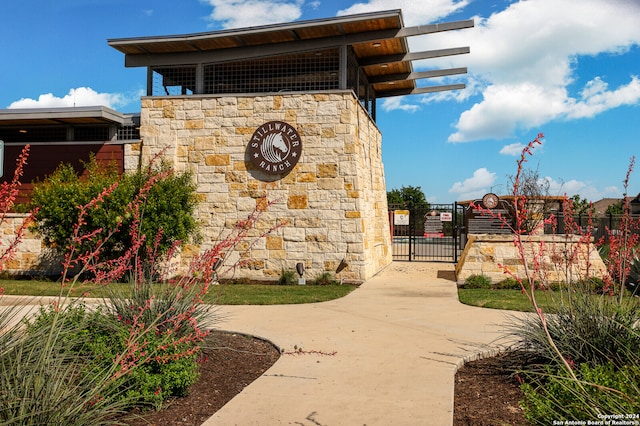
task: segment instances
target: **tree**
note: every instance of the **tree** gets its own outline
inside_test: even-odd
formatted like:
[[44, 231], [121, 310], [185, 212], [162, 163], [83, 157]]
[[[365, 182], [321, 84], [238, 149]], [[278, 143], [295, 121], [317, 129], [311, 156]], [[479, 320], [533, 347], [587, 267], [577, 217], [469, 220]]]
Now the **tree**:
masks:
[[573, 203], [573, 210], [575, 214], [580, 215], [586, 214], [590, 211], [594, 214], [594, 209], [591, 202], [587, 200], [582, 198], [577, 193], [570, 198]]
[[79, 176], [70, 164], [61, 164], [53, 174], [43, 181], [35, 184], [30, 207], [36, 209], [34, 230], [41, 234], [46, 245], [64, 253], [71, 240], [78, 217], [78, 206], [82, 206], [99, 197], [107, 188], [115, 187], [104, 200], [91, 209], [83, 220], [81, 233], [119, 231], [105, 240], [102, 252], [104, 258], [117, 258], [131, 246], [132, 227], [136, 227], [130, 205], [141, 192], [143, 185], [152, 185], [144, 193], [144, 198], [140, 204], [142, 220], [134, 231], [144, 235], [144, 244], [150, 249], [154, 248], [160, 253], [165, 253], [176, 241], [185, 241], [196, 233], [197, 223], [193, 213], [196, 204], [195, 193], [196, 188], [190, 173], [177, 173], [165, 165], [149, 168], [120, 176], [115, 167], [98, 164], [94, 157], [85, 166], [87, 170], [86, 176]]
[[421, 187], [403, 186], [399, 189], [393, 189], [387, 192], [387, 201], [390, 206], [400, 206], [409, 209], [421, 208], [428, 209], [429, 205], [423, 192]]
[[521, 226], [523, 232], [530, 233], [538, 228], [550, 213], [552, 203], [548, 200], [550, 185], [550, 181], [540, 177], [537, 169], [526, 169], [522, 168], [517, 175], [509, 177], [510, 185], [514, 190], [513, 195], [518, 197], [523, 204], [517, 208], [524, 210], [521, 212], [517, 212], [518, 215], [522, 214], [523, 222]]
[[608, 206], [606, 210], [606, 214], [613, 215], [620, 215], [624, 214], [624, 201], [625, 200], [621, 199]]

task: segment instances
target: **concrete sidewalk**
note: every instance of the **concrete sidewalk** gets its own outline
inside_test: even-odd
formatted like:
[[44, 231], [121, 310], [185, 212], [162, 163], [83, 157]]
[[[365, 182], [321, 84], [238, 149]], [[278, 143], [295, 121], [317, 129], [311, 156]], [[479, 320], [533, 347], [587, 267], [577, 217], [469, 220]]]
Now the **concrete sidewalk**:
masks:
[[503, 342], [496, 342], [505, 332], [504, 328], [507, 318], [503, 312], [465, 306], [458, 302], [453, 273], [454, 265], [442, 263], [395, 262], [343, 299], [308, 305], [250, 306], [223, 306], [220, 311], [226, 318], [220, 328], [266, 338], [287, 352], [302, 347], [303, 354], [284, 355], [266, 372], [203, 424], [206, 425], [301, 425], [305, 426], [366, 425], [452, 425], [454, 373], [464, 361], [498, 349]]

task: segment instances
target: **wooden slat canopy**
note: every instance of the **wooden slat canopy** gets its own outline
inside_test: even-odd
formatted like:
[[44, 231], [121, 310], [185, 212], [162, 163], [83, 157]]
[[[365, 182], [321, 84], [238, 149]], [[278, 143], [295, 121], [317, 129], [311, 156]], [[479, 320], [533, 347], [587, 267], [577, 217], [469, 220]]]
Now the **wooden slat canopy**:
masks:
[[361, 68], [371, 83], [377, 98], [432, 91], [457, 89], [465, 85], [433, 86], [429, 88], [417, 88], [416, 79], [464, 73], [467, 68], [458, 68], [451, 70], [442, 70], [440, 74], [421, 74], [413, 72], [412, 61], [443, 56], [469, 53], [469, 47], [457, 47], [450, 49], [413, 53], [409, 52], [407, 37], [473, 27], [474, 23], [470, 20], [411, 27], [404, 27], [401, 10], [385, 11], [323, 19], [219, 31], [179, 35], [110, 39], [107, 44], [125, 54], [125, 67], [175, 66], [188, 64], [217, 63], [261, 58], [338, 47], [351, 47]]

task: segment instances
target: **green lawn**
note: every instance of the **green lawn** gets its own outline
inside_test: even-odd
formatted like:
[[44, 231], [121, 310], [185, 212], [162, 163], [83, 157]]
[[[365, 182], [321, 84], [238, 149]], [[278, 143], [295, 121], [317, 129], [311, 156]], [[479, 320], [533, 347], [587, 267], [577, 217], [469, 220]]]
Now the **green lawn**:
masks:
[[207, 296], [206, 301], [212, 303], [224, 305], [263, 305], [286, 304], [295, 304], [321, 302], [341, 298], [358, 287], [351, 285], [327, 285], [323, 286], [307, 285], [290, 285], [226, 284], [213, 287]]
[[[209, 292], [204, 298], [206, 302], [223, 305], [256, 305], [279, 304], [295, 304], [321, 302], [341, 298], [358, 287], [351, 285], [329, 285], [323, 286], [307, 285], [303, 286], [299, 285], [283, 286], [279, 285], [237, 284], [225, 284], [211, 287]], [[48, 281], [28, 280], [0, 280], [0, 288], [4, 288], [4, 295], [58, 296], [60, 292], [60, 283]], [[74, 289], [71, 295], [76, 296], [87, 295], [91, 297], [101, 297], [107, 294], [104, 286], [82, 285]], [[108, 285], [122, 291], [127, 289], [128, 284], [117, 283]]]
[[[498, 290], [490, 289], [464, 289], [462, 288], [458, 290], [458, 296], [461, 303], [473, 306], [495, 309], [499, 309], [530, 312], [534, 312], [529, 300], [520, 290], [502, 289]], [[536, 291], [536, 298], [541, 308], [547, 312], [554, 304], [554, 297], [553, 292], [543, 291]]]
[[[473, 306], [496, 309], [530, 312], [534, 311], [531, 304], [526, 295], [519, 290], [499, 289], [466, 289], [462, 288], [458, 290], [458, 296], [461, 303]], [[566, 303], [567, 293], [565, 292], [542, 290], [537, 290], [535, 294], [537, 302], [540, 308], [547, 313], [555, 311], [555, 307], [564, 300]], [[594, 298], [607, 297], [599, 295], [593, 295]]]

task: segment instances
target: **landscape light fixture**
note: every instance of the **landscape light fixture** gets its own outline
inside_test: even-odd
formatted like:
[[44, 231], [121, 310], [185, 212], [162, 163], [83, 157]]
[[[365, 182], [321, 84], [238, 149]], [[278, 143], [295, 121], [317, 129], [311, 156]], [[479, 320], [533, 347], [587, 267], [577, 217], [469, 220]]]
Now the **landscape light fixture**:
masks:
[[[340, 263], [336, 269], [336, 274], [338, 274], [348, 267], [348, 262], [347, 264], [346, 258], [343, 258]], [[344, 284], [343, 283], [343, 278], [341, 275], [340, 280], [340, 285]]]
[[216, 283], [218, 282], [218, 276], [217, 271], [218, 269], [221, 265], [223, 261], [222, 258], [217, 258], [212, 267], [213, 278], [213, 282]]
[[306, 281], [304, 277], [303, 276], [305, 268], [304, 263], [300, 262], [299, 261], [296, 265], [296, 269], [299, 276], [298, 284], [301, 285], [305, 285], [306, 283]]
[[346, 267], [347, 269], [348, 264], [346, 260], [346, 258], [343, 258], [340, 263], [336, 269], [336, 274], [338, 274], [344, 270]]

